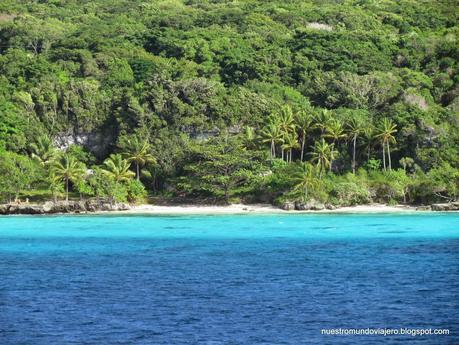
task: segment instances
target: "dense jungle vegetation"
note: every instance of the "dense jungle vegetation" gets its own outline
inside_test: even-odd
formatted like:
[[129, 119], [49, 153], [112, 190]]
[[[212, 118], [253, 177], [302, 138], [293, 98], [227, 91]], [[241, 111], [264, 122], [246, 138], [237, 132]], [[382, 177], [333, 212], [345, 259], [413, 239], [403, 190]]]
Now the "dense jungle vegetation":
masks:
[[457, 2], [450, 0], [273, 0], [170, 0], [166, 1], [118, 0], [4, 0], [0, 2], [0, 199], [4, 202], [20, 199], [104, 198], [119, 201], [141, 202], [151, 198], [181, 202], [279, 202], [312, 199], [337, 205], [383, 202], [428, 203], [459, 198], [459, 115]]

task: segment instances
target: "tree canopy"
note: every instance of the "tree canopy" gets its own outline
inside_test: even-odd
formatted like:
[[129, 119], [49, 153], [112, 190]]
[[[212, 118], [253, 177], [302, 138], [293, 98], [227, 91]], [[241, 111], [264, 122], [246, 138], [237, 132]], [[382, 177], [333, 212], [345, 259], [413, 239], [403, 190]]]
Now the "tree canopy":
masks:
[[[457, 5], [452, 1], [383, 1], [361, 0], [337, 1], [258, 1], [165, 0], [23, 1], [6, 0], [0, 3], [0, 164], [6, 170], [35, 171], [30, 181], [16, 183], [13, 191], [5, 181], [7, 175], [0, 176], [2, 201], [35, 190], [63, 190], [50, 180], [63, 156], [85, 172], [83, 182], [73, 178], [58, 179], [69, 193], [91, 189], [88, 195], [100, 195], [90, 184], [121, 167], [126, 178], [111, 181], [124, 189], [120, 198], [144, 194], [143, 185], [151, 196], [213, 196], [227, 200], [234, 197], [273, 202], [294, 194], [298, 171], [304, 170], [303, 195], [333, 201], [342, 200], [343, 195], [366, 189], [376, 201], [379, 192], [385, 201], [427, 202], [457, 198], [459, 158], [459, 114]], [[391, 173], [408, 184], [403, 195], [388, 187]], [[232, 169], [227, 176], [218, 169], [219, 164]], [[409, 179], [396, 175], [400, 168]]]

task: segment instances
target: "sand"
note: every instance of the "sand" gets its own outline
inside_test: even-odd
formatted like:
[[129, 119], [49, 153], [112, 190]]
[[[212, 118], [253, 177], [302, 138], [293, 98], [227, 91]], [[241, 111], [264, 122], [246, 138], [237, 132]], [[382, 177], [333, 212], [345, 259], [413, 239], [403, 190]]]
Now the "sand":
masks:
[[153, 214], [180, 215], [203, 214], [209, 215], [232, 214], [289, 214], [312, 213], [329, 213], [333, 214], [342, 213], [398, 213], [411, 212], [416, 211], [414, 207], [407, 206], [403, 205], [391, 206], [380, 204], [362, 205], [351, 207], [343, 207], [332, 210], [310, 211], [286, 211], [268, 204], [254, 204], [250, 205], [238, 204], [234, 204], [226, 206], [204, 205], [159, 206], [155, 205], [144, 205], [132, 206], [130, 210], [110, 212], [111, 213], [134, 214]]

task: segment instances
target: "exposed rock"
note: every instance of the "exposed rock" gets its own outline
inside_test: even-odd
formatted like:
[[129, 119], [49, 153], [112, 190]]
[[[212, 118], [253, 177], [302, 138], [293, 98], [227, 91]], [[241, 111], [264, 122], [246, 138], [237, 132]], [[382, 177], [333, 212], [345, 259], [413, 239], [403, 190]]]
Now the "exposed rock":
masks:
[[306, 25], [306, 26], [311, 29], [322, 30], [328, 31], [332, 31], [333, 29], [334, 28], [330, 25], [322, 23], [316, 22], [311, 22]]
[[64, 150], [74, 144], [82, 145], [84, 147], [94, 154], [99, 157], [103, 156], [106, 152], [112, 140], [110, 133], [84, 132], [86, 133], [70, 134], [61, 134], [57, 136], [54, 140], [55, 145], [60, 149]]
[[325, 205], [313, 199], [312, 199], [305, 203], [299, 202], [295, 202], [295, 210], [321, 210], [325, 209]]
[[284, 210], [291, 211], [289, 210], [294, 210], [295, 208], [295, 203], [291, 202], [284, 202], [284, 204], [280, 207]]
[[322, 203], [317, 203], [319, 202], [315, 203], [313, 206], [312, 204], [310, 209], [313, 210], [323, 210], [325, 209], [325, 205]]
[[325, 207], [327, 210], [335, 210], [337, 207], [331, 204], [326, 204]]
[[431, 206], [427, 205], [424, 205], [416, 207], [416, 211], [429, 211], [431, 210]]
[[295, 210], [300, 210], [298, 211], [306, 210], [306, 205], [304, 203], [296, 201], [295, 204]]
[[28, 204], [4, 204], [0, 205], [0, 214], [4, 215], [21, 214], [31, 214], [29, 215], [44, 214], [69, 213], [77, 213], [75, 214], [102, 211], [118, 211], [127, 210], [130, 208], [128, 204], [123, 203], [109, 204], [111, 203], [93, 201], [92, 199], [87, 201], [63, 201], [51, 202], [49, 201], [43, 204], [38, 205]]
[[41, 206], [35, 205], [9, 205], [8, 209], [7, 214], [44, 214], [43, 208]]
[[2, 215], [9, 214], [7, 213], [8, 211], [9, 205], [1, 204], [0, 205], [0, 215]]
[[459, 202], [453, 202], [449, 203], [445, 203], [433, 204], [431, 205], [431, 209], [434, 211], [459, 211]]
[[429, 107], [427, 101], [423, 96], [411, 93], [405, 93], [404, 98], [405, 102], [410, 105], [416, 106], [422, 110], [428, 110]]

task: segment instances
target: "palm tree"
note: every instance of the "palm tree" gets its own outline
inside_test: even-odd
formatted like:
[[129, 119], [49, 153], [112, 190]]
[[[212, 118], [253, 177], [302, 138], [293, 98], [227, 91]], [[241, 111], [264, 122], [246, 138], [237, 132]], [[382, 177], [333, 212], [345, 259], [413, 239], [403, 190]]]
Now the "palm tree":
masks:
[[300, 158], [302, 162], [304, 158], [304, 151], [306, 140], [306, 135], [311, 126], [311, 118], [305, 111], [301, 111], [295, 114], [295, 124], [299, 131], [300, 131], [301, 139], [301, 154]]
[[58, 151], [54, 146], [51, 139], [46, 136], [40, 136], [37, 140], [37, 142], [30, 145], [30, 148], [32, 152], [31, 155], [32, 159], [36, 160], [41, 166], [46, 167], [51, 165], [56, 159], [58, 155]]
[[270, 122], [266, 127], [262, 129], [261, 133], [262, 141], [265, 143], [270, 143], [270, 146], [271, 158], [276, 158], [276, 144], [280, 143], [282, 139], [282, 133], [278, 124], [273, 122]]
[[127, 181], [132, 178], [135, 174], [129, 170], [130, 166], [129, 161], [125, 159], [119, 154], [112, 154], [104, 161], [103, 165], [106, 167], [102, 171], [105, 175], [113, 179], [117, 183]]
[[374, 144], [375, 138], [376, 140], [376, 135], [374, 127], [370, 124], [363, 128], [363, 138], [365, 143], [365, 147], [367, 154], [367, 161], [369, 161], [371, 156], [371, 150]]
[[299, 148], [299, 145], [297, 140], [296, 133], [286, 133], [284, 137], [284, 143], [281, 148], [287, 152], [287, 162], [291, 163], [292, 159], [292, 153], [293, 149]]
[[78, 180], [84, 175], [86, 171], [85, 167], [83, 163], [78, 161], [72, 156], [65, 154], [60, 161], [56, 162], [52, 170], [52, 175], [54, 179], [65, 182], [66, 200], [68, 203], [69, 193], [69, 182], [73, 182]]
[[245, 147], [248, 148], [253, 148], [255, 143], [256, 135], [256, 133], [255, 128], [250, 126], [246, 126], [244, 132], [244, 139]]
[[314, 118], [314, 127], [320, 130], [322, 136], [325, 132], [328, 125], [328, 123], [331, 119], [331, 112], [327, 109], [322, 109], [322, 110], [318, 112]]
[[298, 173], [295, 177], [296, 182], [295, 189], [302, 190], [303, 194], [304, 202], [306, 202], [308, 198], [308, 192], [316, 188], [320, 185], [320, 179], [317, 178], [317, 168], [308, 163], [302, 163], [300, 167], [300, 171]]
[[397, 132], [396, 126], [389, 118], [384, 118], [381, 123], [379, 127], [377, 136], [381, 141], [383, 149], [383, 164], [384, 170], [386, 170], [385, 149], [387, 146], [387, 151], [389, 167], [389, 170], [391, 170], [391, 162], [390, 147], [390, 143], [396, 143], [396, 138], [392, 135]]
[[[278, 124], [282, 134], [281, 139], [282, 143], [285, 143], [287, 136], [295, 131], [295, 126], [293, 113], [291, 107], [288, 105], [284, 105], [280, 110], [278, 114], [277, 113], [277, 118]], [[281, 156], [283, 160], [284, 158], [284, 145], [282, 145], [281, 148]], [[288, 161], [288, 156], [287, 159]]]
[[290, 133], [295, 131], [295, 126], [293, 113], [291, 107], [288, 105], [284, 105], [279, 112], [277, 117], [280, 128], [284, 133]]
[[334, 152], [332, 149], [333, 144], [328, 144], [322, 137], [321, 141], [316, 141], [313, 148], [312, 157], [312, 161], [317, 163], [317, 166], [320, 167], [319, 177], [321, 178], [323, 172], [326, 168], [330, 166], [330, 162], [333, 160], [333, 156]]
[[339, 121], [335, 119], [333, 120], [328, 121], [326, 128], [326, 133], [324, 136], [328, 138], [332, 139], [331, 152], [331, 156], [329, 168], [331, 172], [332, 170], [332, 165], [335, 154], [334, 149], [337, 142], [341, 139], [346, 137], [343, 127], [340, 121]]
[[148, 164], [156, 164], [156, 159], [149, 153], [150, 149], [150, 143], [146, 140], [141, 140], [139, 137], [135, 136], [125, 141], [127, 142], [125, 143], [126, 147], [126, 151], [124, 155], [130, 163], [135, 163], [136, 169], [136, 175], [137, 181], [140, 181], [140, 168]]
[[355, 174], [356, 166], [356, 150], [357, 138], [364, 132], [364, 128], [365, 128], [361, 117], [354, 117], [348, 122], [347, 126], [347, 130], [348, 134], [352, 141], [353, 145], [352, 166], [353, 174]]

